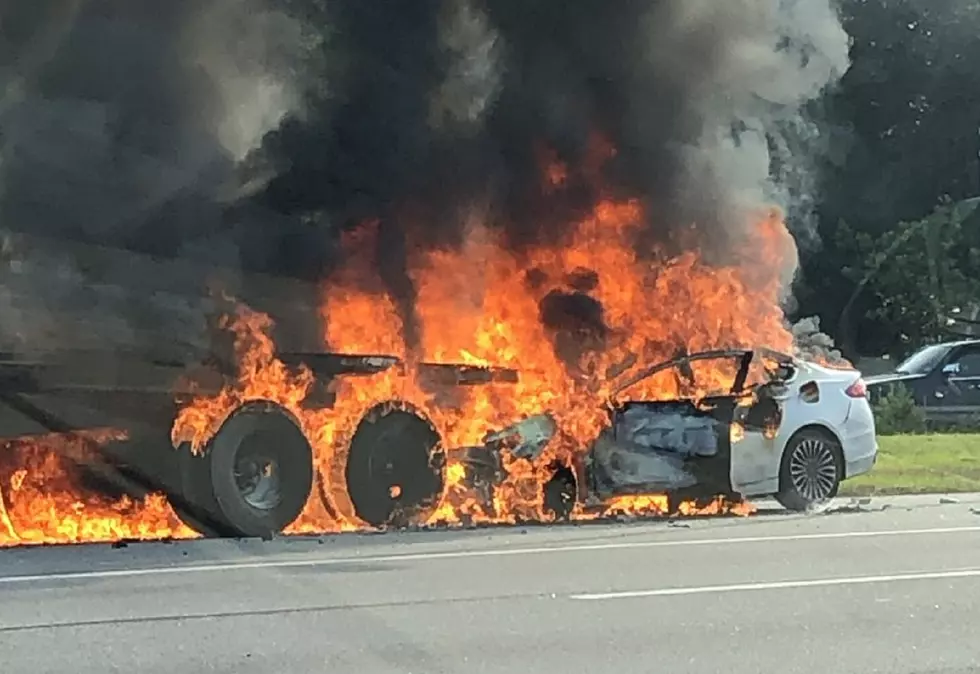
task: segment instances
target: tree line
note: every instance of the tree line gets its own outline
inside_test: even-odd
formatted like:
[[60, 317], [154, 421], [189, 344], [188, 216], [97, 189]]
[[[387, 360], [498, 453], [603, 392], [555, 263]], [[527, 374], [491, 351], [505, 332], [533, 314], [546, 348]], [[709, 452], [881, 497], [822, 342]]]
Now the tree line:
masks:
[[817, 244], [803, 247], [801, 272], [796, 284], [797, 315], [819, 315], [823, 329], [832, 334], [846, 355], [904, 354], [923, 344], [947, 338], [954, 317], [975, 317], [980, 300], [980, 211], [974, 198], [980, 196], [980, 27], [980, 3], [975, 0], [842, 0], [841, 9], [846, 29], [852, 38], [851, 67], [840, 83], [814, 104], [813, 115], [822, 122], [826, 143], [821, 154], [819, 197], [816, 212]]

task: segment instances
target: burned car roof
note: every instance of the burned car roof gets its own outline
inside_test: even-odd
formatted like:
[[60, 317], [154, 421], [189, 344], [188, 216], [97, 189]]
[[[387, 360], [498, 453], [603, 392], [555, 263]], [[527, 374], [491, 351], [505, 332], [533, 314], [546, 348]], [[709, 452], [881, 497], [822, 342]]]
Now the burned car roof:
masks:
[[645, 379], [659, 372], [686, 365], [697, 361], [721, 359], [740, 359], [739, 369], [733, 382], [730, 392], [734, 395], [744, 388], [749, 368], [756, 355], [761, 355], [775, 361], [784, 367], [791, 366], [795, 362], [792, 357], [784, 353], [764, 347], [750, 349], [732, 349], [712, 350], [679, 355], [675, 358], [650, 365], [643, 368], [619, 382], [611, 390], [610, 395], [614, 396]]

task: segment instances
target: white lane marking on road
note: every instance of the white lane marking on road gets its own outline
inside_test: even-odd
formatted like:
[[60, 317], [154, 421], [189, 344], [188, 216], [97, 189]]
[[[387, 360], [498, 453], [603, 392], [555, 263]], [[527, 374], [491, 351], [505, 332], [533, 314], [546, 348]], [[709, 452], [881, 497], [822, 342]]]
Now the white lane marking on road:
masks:
[[560, 553], [636, 549], [683, 547], [842, 539], [971, 533], [980, 532], [980, 526], [941, 528], [837, 532], [775, 536], [639, 541], [614, 543], [559, 545], [542, 547], [514, 548], [378, 555], [371, 555], [293, 560], [260, 559], [208, 564], [196, 564], [141, 568], [68, 572], [27, 575], [0, 576], [0, 586], [50, 581], [88, 580], [188, 573], [199, 573], [264, 569], [312, 568], [334, 566], [491, 557], [503, 557]]
[[725, 585], [664, 588], [646, 590], [568, 595], [570, 599], [590, 601], [675, 596], [750, 591], [788, 589], [868, 584], [907, 581], [980, 577], [980, 567], [971, 569], [868, 576], [765, 582]]

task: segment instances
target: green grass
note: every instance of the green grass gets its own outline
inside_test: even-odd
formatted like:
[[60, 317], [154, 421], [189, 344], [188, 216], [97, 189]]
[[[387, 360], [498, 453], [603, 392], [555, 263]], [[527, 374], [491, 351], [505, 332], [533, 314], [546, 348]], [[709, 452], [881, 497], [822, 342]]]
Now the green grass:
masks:
[[839, 490], [842, 496], [856, 496], [883, 494], [980, 492], [980, 434], [935, 434], [931, 435], [903, 435], [879, 437], [879, 454], [877, 463], [870, 473], [844, 482]]

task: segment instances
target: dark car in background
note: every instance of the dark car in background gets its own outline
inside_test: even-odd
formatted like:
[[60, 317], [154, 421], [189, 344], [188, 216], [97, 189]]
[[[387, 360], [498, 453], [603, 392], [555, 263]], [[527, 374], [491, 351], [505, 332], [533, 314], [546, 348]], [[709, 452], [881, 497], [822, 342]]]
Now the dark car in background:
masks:
[[969, 339], [926, 346], [918, 350], [896, 367], [892, 372], [865, 378], [872, 404], [878, 404], [895, 386], [904, 386], [914, 399], [916, 406], [924, 411], [927, 422], [932, 425], [949, 426], [976, 425], [980, 420], [980, 339]]

